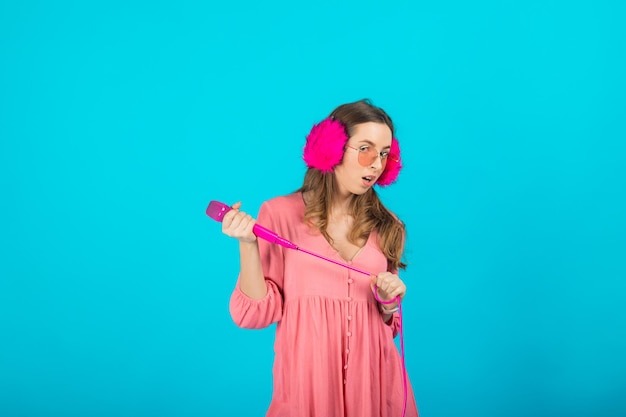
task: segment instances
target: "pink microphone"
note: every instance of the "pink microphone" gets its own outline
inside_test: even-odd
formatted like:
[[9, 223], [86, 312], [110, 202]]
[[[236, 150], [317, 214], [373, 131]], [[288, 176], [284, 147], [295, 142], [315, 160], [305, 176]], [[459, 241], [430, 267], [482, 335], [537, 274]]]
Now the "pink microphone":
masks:
[[[253, 228], [253, 232], [257, 237], [262, 238], [272, 243], [278, 244], [289, 249], [298, 249], [297, 245], [296, 245], [284, 238], [256, 223]], [[206, 210], [206, 214], [210, 217], [219, 222], [222, 222], [224, 215], [231, 210], [231, 207], [223, 203], [213, 200], [210, 203]]]

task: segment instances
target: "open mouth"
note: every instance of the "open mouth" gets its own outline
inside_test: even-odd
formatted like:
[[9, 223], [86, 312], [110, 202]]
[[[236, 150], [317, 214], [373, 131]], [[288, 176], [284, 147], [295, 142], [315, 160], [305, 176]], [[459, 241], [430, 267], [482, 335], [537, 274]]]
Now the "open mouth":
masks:
[[366, 176], [362, 177], [364, 184], [369, 185], [373, 185], [375, 181], [376, 177], [374, 176]]

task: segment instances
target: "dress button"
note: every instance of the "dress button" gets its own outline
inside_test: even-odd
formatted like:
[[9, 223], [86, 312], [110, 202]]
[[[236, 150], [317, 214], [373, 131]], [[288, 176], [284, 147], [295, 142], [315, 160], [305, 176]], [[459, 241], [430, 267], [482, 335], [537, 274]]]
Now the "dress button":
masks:
[[344, 368], [344, 370], [348, 368], [348, 365], [345, 365]]
[[353, 279], [349, 278], [351, 279], [348, 279], [348, 284], [352, 284], [354, 282]]
[[347, 318], [347, 320], [352, 320], [352, 316], [350, 315], [348, 315]]
[[347, 381], [345, 378], [343, 382], [345, 385], [347, 382]]
[[352, 301], [352, 297], [347, 297], [347, 301]]
[[347, 332], [347, 336], [349, 337], [353, 335], [352, 334], [351, 332]]
[[348, 349], [346, 349], [345, 352], [347, 354], [351, 351]]

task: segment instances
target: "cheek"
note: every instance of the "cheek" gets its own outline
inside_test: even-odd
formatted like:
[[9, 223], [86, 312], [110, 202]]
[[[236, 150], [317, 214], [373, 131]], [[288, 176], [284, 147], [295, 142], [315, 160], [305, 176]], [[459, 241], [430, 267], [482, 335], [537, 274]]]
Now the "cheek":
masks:
[[335, 178], [339, 180], [344, 177], [344, 173], [345, 169], [342, 163], [341, 165], [337, 165], [334, 169]]
[[349, 167], [344, 164], [340, 164], [342, 165], [336, 167], [335, 170], [335, 178], [338, 183], [347, 186], [353, 181], [353, 175], [351, 175], [351, 171]]
[[350, 174], [355, 170], [350, 165], [344, 161], [339, 165], [335, 167], [335, 175], [339, 178], [346, 178], [350, 176]]
[[342, 161], [337, 167], [337, 168], [341, 167], [342, 171], [345, 172], [353, 172], [358, 170], [363, 167], [359, 164], [356, 157], [352, 158], [351, 159], [350, 155], [345, 155]]
[[334, 168], [335, 174], [340, 176], [345, 179], [351, 178], [353, 177], [362, 175], [363, 167], [358, 163], [358, 159], [356, 154], [346, 152], [343, 156], [341, 163]]

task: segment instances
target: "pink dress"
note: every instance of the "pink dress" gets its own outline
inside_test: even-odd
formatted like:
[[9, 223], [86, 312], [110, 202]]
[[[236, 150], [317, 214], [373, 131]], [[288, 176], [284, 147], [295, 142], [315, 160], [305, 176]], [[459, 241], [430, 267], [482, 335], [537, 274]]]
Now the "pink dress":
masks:
[[[403, 406], [403, 380], [400, 355], [393, 341], [398, 329], [398, 316], [396, 312], [388, 324], [384, 322], [371, 290], [369, 277], [296, 250], [286, 249], [259, 239], [259, 246], [268, 292], [262, 300], [251, 299], [241, 292], [238, 283], [231, 297], [230, 310], [233, 319], [238, 326], [245, 328], [264, 328], [277, 321], [276, 327], [273, 395], [267, 417], [401, 417]], [[305, 206], [300, 192], [270, 200], [262, 204], [258, 217], [258, 223], [305, 249], [341, 262], [345, 262], [320, 233], [313, 232], [303, 221]], [[365, 245], [349, 264], [363, 270], [378, 273], [387, 269], [387, 262], [377, 243], [377, 234], [372, 231]], [[418, 415], [412, 390], [409, 383], [406, 417], [414, 417]]]

